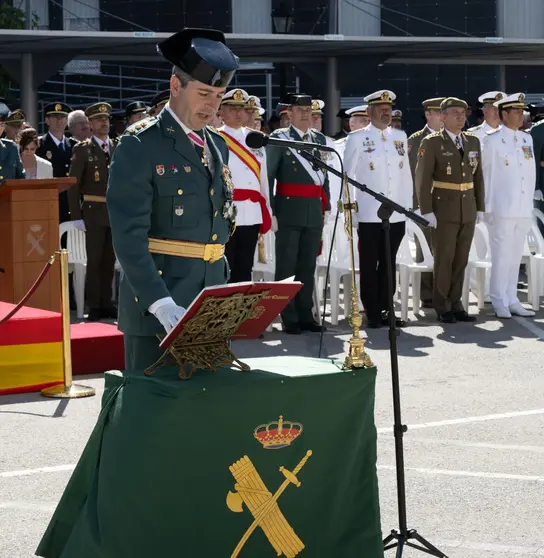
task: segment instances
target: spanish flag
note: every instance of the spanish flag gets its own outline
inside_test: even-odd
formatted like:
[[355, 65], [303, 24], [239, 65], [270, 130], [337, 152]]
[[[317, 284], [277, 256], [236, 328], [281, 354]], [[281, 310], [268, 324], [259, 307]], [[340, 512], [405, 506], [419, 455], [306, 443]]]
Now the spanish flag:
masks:
[[[38, 391], [53, 385], [62, 384], [63, 380], [62, 319], [61, 314], [27, 307], [23, 307], [12, 317], [6, 322], [0, 325], [0, 395]], [[0, 302], [0, 322], [12, 309], [15, 305], [7, 303]]]

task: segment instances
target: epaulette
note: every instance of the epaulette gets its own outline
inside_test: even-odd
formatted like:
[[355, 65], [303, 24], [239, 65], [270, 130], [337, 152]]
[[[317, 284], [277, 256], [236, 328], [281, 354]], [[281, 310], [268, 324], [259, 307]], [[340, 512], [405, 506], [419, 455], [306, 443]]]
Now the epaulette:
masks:
[[271, 132], [271, 135], [282, 132], [285, 133], [289, 130], [289, 127], [284, 127], [286, 128], [278, 128]]
[[[0, 140], [4, 143], [9, 145], [10, 143], [15, 145], [15, 143], [14, 141], [7, 138], [0, 138]], [[3, 145], [3, 147], [6, 147], [6, 145]]]
[[408, 137], [408, 139], [410, 139], [418, 137], [424, 133], [424, 129], [422, 129], [415, 132]]
[[126, 133], [133, 135], [138, 135], [142, 132], [154, 126], [159, 120], [155, 117], [152, 117], [139, 121], [135, 123], [128, 128], [127, 127]]
[[464, 131], [463, 133], [469, 136], [471, 136], [478, 137], [474, 133], [468, 130]]
[[486, 133], [486, 135], [491, 135], [498, 132], [498, 131], [502, 128], [498, 127], [497, 128], [489, 130]]
[[87, 138], [87, 139], [80, 141], [79, 141], [74, 145], [74, 149], [76, 147], [91, 147], [93, 144], [92, 138]]
[[224, 140], [224, 138], [219, 130], [214, 127], [210, 126], [208, 126], [206, 127], [208, 131], [216, 136], [217, 136], [223, 140]]
[[441, 132], [434, 132], [432, 133], [427, 135], [424, 139], [432, 138], [437, 137], [441, 137]]

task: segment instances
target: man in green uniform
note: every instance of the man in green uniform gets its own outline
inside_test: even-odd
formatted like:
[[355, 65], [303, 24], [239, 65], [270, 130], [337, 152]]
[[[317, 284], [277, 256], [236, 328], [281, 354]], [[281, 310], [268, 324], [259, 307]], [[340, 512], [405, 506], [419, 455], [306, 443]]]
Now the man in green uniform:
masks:
[[234, 212], [227, 146], [222, 136], [205, 127], [218, 110], [222, 97], [238, 66], [238, 58], [226, 47], [224, 35], [216, 30], [185, 29], [158, 44], [159, 53], [174, 66], [170, 82], [170, 99], [158, 116], [138, 123], [128, 129], [117, 147], [111, 169], [107, 198], [115, 250], [122, 269], [119, 298], [119, 329], [125, 333], [125, 370], [139, 370], [147, 368], [161, 356], [157, 334], [170, 331], [182, 316], [187, 307], [204, 287], [227, 283], [229, 270], [224, 255], [225, 246], [234, 227]]
[[[408, 139], [408, 152], [410, 167], [414, 181], [413, 209], [418, 209], [418, 203], [415, 185], [415, 170], [417, 162], [418, 153], [421, 141], [430, 134], [438, 132], [441, 128], [441, 118], [440, 105], [444, 97], [434, 98], [423, 101], [424, 113], [426, 121], [424, 128], [411, 135]], [[432, 308], [433, 288], [433, 277], [431, 273], [423, 273], [421, 276], [421, 297], [422, 307], [427, 308]], [[431, 229], [427, 227], [421, 227], [428, 244], [432, 252]], [[416, 247], [416, 262], [423, 262], [422, 250], [416, 237], [415, 241]]]
[[[320, 332], [323, 327], [313, 318], [313, 291], [316, 262], [320, 249], [325, 212], [330, 210], [329, 182], [326, 173], [314, 170], [309, 162], [302, 158], [296, 150], [271, 146], [267, 150], [267, 163], [271, 204], [273, 212], [273, 228], [277, 228], [276, 237], [276, 280], [281, 280], [294, 275], [296, 280], [303, 282], [303, 287], [282, 313], [283, 331], [292, 334], [298, 334], [302, 331]], [[326, 145], [326, 139], [323, 134], [312, 129], [312, 98], [307, 95], [293, 95], [290, 100], [289, 113], [291, 124], [289, 128], [279, 129], [273, 132], [270, 137], [289, 140], [304, 141]]]
[[[25, 172], [21, 160], [17, 144], [10, 140], [5, 138], [0, 138], [0, 181], [9, 179], [20, 178], [25, 178]], [[5, 123], [10, 111], [6, 104], [0, 100], [0, 136], [2, 136], [5, 127]]]
[[117, 312], [112, 303], [112, 283], [114, 274], [115, 256], [113, 250], [111, 231], [105, 197], [107, 188], [110, 162], [115, 148], [114, 142], [108, 137], [112, 107], [107, 103], [92, 104], [84, 113], [88, 117], [93, 137], [74, 145], [69, 175], [77, 179], [76, 184], [68, 190], [68, 202], [72, 221], [77, 228], [86, 231], [87, 264], [85, 294], [89, 308], [88, 321], [98, 321], [103, 318], [112, 319], [117, 318]]
[[[533, 125], [530, 130], [530, 133], [533, 139], [534, 160], [536, 167], [536, 186], [534, 196], [535, 206], [542, 211], [544, 211], [544, 118]], [[539, 228], [544, 235], [544, 225], [539, 220]]]
[[432, 230], [432, 242], [434, 257], [434, 281], [433, 304], [440, 321], [447, 323], [476, 321], [462, 306], [461, 298], [463, 281], [476, 222], [483, 222], [484, 204], [484, 187], [482, 175], [480, 141], [476, 136], [462, 131], [466, 118], [467, 102], [450, 96], [441, 103], [443, 130], [429, 135], [421, 141], [415, 175], [417, 193], [422, 216], [428, 220]]

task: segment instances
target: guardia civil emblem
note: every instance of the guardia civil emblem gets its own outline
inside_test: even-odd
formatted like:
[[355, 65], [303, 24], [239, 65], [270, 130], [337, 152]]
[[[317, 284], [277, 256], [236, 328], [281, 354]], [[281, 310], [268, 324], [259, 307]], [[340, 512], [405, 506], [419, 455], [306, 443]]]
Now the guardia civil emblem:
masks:
[[156, 171], [159, 176], [160, 176], [164, 175], [165, 171], [165, 169], [164, 165], [156, 165]]
[[[285, 490], [292, 484], [298, 488], [303, 484], [297, 477], [313, 453], [308, 449], [299, 462], [292, 471], [281, 465], [279, 469], [285, 479], [273, 493], [269, 490], [247, 454], [233, 464], [229, 468], [235, 480], [235, 492], [229, 491], [226, 500], [227, 505], [230, 510], [237, 513], [243, 513], [245, 505], [253, 517], [253, 521], [242, 536], [229, 558], [236, 558], [254, 531], [260, 528], [278, 555], [294, 557], [301, 553], [306, 546], [297, 535], [280, 509], [278, 501]], [[254, 431], [254, 438], [261, 444], [264, 449], [281, 449], [289, 446], [299, 437], [303, 430], [302, 424], [285, 420], [280, 415], [279, 420], [258, 426]]]

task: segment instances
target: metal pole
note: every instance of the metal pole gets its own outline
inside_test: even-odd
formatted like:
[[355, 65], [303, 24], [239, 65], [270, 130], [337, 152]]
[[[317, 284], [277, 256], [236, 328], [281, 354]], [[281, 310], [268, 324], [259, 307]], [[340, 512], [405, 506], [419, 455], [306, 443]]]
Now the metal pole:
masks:
[[502, 91], [506, 91], [506, 66], [504, 65], [500, 65], [499, 68], [499, 90]]
[[337, 60], [334, 56], [327, 59], [327, 86], [325, 102], [325, 132], [327, 135], [332, 136], [337, 133], [338, 120], [335, 116], [340, 108], [340, 93], [337, 82]]
[[23, 53], [21, 62], [22, 66], [20, 86], [21, 102], [21, 107], [25, 114], [28, 122], [33, 126], [38, 126], [37, 103], [37, 91], [35, 87], [33, 71], [33, 55], [30, 53]]
[[329, 0], [328, 8], [329, 12], [329, 33], [334, 35], [339, 33], [338, 29], [339, 25], [338, 16], [339, 7], [338, 0]]
[[31, 0], [25, 0], [25, 29], [30, 30], [32, 27], [32, 17], [31, 4]]
[[62, 249], [60, 253], [61, 283], [62, 332], [64, 385], [52, 386], [41, 391], [42, 395], [53, 398], [79, 398], [96, 395], [94, 388], [72, 383], [72, 370], [71, 347], [69, 294], [69, 273], [68, 250]]
[[267, 120], [269, 120], [274, 113], [273, 100], [273, 75], [271, 72], [267, 72], [266, 77], [266, 93], [267, 115]]

